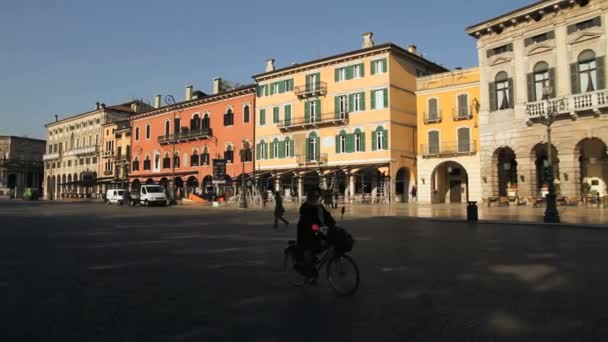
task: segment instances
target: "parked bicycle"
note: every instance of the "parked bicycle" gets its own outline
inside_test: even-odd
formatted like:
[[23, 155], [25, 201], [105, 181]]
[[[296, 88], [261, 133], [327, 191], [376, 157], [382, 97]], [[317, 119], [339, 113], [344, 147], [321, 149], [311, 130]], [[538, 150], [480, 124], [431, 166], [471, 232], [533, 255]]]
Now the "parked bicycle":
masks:
[[[334, 291], [339, 295], [345, 296], [352, 295], [357, 291], [360, 281], [360, 273], [357, 265], [353, 258], [346, 254], [348, 251], [352, 250], [353, 240], [343, 229], [336, 227], [337, 234], [343, 232], [348, 235], [349, 241], [343, 242], [339, 242], [334, 239], [324, 239], [324, 249], [315, 259], [314, 265], [317, 277], [325, 265], [326, 277], [328, 282]], [[290, 240], [287, 247], [284, 251], [284, 268], [290, 283], [295, 286], [300, 287], [315, 282], [317, 279], [311, 279], [296, 270], [296, 265], [298, 262], [298, 248], [295, 240]]]

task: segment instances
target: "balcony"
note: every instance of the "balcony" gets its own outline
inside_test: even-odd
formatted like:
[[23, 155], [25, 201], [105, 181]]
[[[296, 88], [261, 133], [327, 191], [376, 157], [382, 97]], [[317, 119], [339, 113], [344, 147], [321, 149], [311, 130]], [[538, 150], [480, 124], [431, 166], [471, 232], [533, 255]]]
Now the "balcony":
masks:
[[83, 147], [74, 149], [70, 151], [64, 153], [65, 158], [66, 157], [71, 156], [80, 156], [96, 154], [100, 151], [99, 150], [98, 146], [91, 146], [87, 147]]
[[471, 155], [476, 153], [476, 141], [474, 140], [469, 143], [458, 144], [457, 142], [449, 142], [442, 144], [432, 146], [428, 145], [421, 145], [420, 153], [424, 158], [443, 157], [452, 156], [467, 155]]
[[113, 156], [114, 152], [110, 150], [111, 151], [104, 151], [102, 155], [103, 158], [111, 158]]
[[452, 116], [454, 121], [466, 120], [474, 118], [473, 117], [473, 112], [472, 108], [467, 108], [465, 113], [464, 111], [464, 113], [460, 111], [456, 108], [452, 108]]
[[430, 114], [425, 112], [423, 113], [424, 117], [424, 123], [427, 124], [436, 123], [440, 123], [442, 120], [442, 111], [438, 111], [437, 113]]
[[55, 153], [48, 153], [43, 155], [43, 161], [47, 161], [56, 160], [61, 158], [61, 153], [57, 152]]
[[571, 95], [560, 98], [530, 102], [526, 104], [526, 112], [528, 120], [532, 122], [539, 119], [547, 113], [547, 109], [551, 109], [555, 116], [568, 116], [573, 119], [577, 118], [579, 114], [586, 113], [590, 113], [596, 116], [600, 114], [602, 109], [608, 109], [608, 90], [602, 90], [598, 91]]
[[300, 99], [306, 98], [310, 97], [323, 96], [327, 94], [327, 84], [324, 82], [318, 82], [316, 83], [311, 83], [300, 86], [295, 86], [294, 91], [295, 95]]
[[114, 156], [113, 159], [116, 162], [129, 161], [130, 159], [130, 155], [126, 154], [118, 154]]
[[162, 145], [167, 144], [172, 144], [181, 142], [192, 141], [207, 139], [212, 137], [212, 128], [206, 128], [202, 129], [198, 129], [186, 131], [182, 131], [181, 133], [168, 135], [158, 136], [158, 143]]
[[112, 170], [104, 170], [103, 173], [104, 176], [112, 176], [114, 174]]
[[299, 166], [305, 166], [303, 167], [326, 165], [328, 160], [328, 155], [325, 153], [320, 153], [319, 156], [318, 160], [311, 160], [310, 156], [306, 155], [296, 155], [296, 161]]
[[277, 127], [283, 132], [300, 130], [304, 130], [323, 127], [347, 125], [349, 121], [349, 117], [348, 113], [342, 113], [337, 116], [335, 112], [320, 115], [320, 118], [311, 118], [299, 117], [288, 120], [284, 120], [277, 123]]

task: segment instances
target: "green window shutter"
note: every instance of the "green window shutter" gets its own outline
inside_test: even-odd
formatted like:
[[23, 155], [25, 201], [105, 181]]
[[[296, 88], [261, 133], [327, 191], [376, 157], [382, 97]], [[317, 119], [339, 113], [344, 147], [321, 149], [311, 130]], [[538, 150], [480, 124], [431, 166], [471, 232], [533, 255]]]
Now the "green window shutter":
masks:
[[320, 88], [321, 80], [321, 76], [320, 72], [318, 73], [316, 73], [316, 84], [315, 82], [316, 89], [319, 89]]
[[335, 152], [337, 153], [341, 153], [340, 148], [340, 134], [339, 134], [335, 136]]
[[261, 87], [260, 85], [257, 85], [257, 90], [256, 88], [257, 96], [257, 97], [261, 97], [261, 92], [262, 94]]
[[265, 125], [265, 117], [266, 111], [265, 109], [261, 109], [260, 112], [260, 125]]
[[316, 148], [315, 153], [315, 157], [316, 161], [319, 161], [320, 159], [320, 137], [317, 137], [316, 140], [316, 145], [315, 143]]
[[370, 74], [373, 75], [377, 74], [376, 73], [376, 61], [372, 61], [371, 64]]
[[273, 107], [273, 123], [278, 123], [279, 121], [279, 107]]
[[383, 99], [384, 103], [383, 104], [384, 108], [388, 108], [389, 107], [388, 98], [388, 89], [383, 89]]
[[359, 64], [360, 70], [360, 77], [364, 77], [365, 75], [365, 67], [364, 63], [360, 63], [362, 64]]
[[508, 81], [509, 91], [509, 108], [514, 108], [514, 104], [515, 100], [513, 96], [514, 92], [513, 85], [513, 79], [511, 78], [510, 77]]
[[271, 159], [273, 158], [272, 149], [271, 149], [273, 144], [272, 142], [268, 142], [266, 148], [265, 159]]
[[371, 109], [377, 109], [376, 99], [376, 91], [372, 90], [370, 93], [371, 97]]
[[376, 151], [377, 148], [376, 143], [376, 139], [377, 133], [376, 131], [372, 131], [372, 138], [371, 136], [372, 140], [371, 141], [372, 151]]
[[310, 103], [312, 102], [306, 102], [304, 103], [305, 111], [305, 122], [308, 123], [310, 122]]
[[286, 83], [287, 81], [286, 80], [284, 81], [279, 82], [279, 86], [278, 87], [279, 93], [284, 93], [286, 90]]
[[281, 141], [277, 144], [279, 144], [279, 148], [278, 146], [279, 152], [279, 158], [285, 158], [285, 141]]
[[334, 70], [335, 82], [338, 82], [339, 80], [339, 70], [341, 69], [337, 68]]
[[267, 84], [268, 85], [264, 85], [264, 94], [268, 95], [269, 93], [269, 85]]
[[349, 153], [353, 153], [355, 149], [354, 148], [354, 135], [352, 134], [347, 134], [346, 137], [346, 152]]
[[270, 86], [270, 95], [274, 95], [274, 84], [276, 83], [271, 83]]
[[260, 144], [258, 144], [260, 143], [256, 144], [256, 160], [260, 160]]
[[366, 110], [365, 93], [366, 92], [361, 92], [360, 94], [359, 92], [360, 98], [360, 107], [361, 111], [365, 111]]
[[548, 72], [549, 80], [549, 85], [551, 86], [552, 90], [551, 98], [555, 98], [556, 96], [556, 92], [555, 73], [555, 68], [549, 68]]
[[388, 134], [388, 130], [385, 129], [384, 131], [383, 140], [383, 144], [384, 150], [388, 150], [389, 148], [388, 141], [389, 143]]
[[289, 141], [290, 145], [290, 157], [293, 157], [295, 154], [295, 150], [294, 152], [295, 145], [293, 140], [291, 140]]
[[361, 143], [361, 151], [364, 152], [365, 152], [366, 148], [364, 147], [366, 146], [365, 133], [363, 132], [360, 133], [361, 137], [360, 139]]
[[269, 142], [268, 145], [268, 152], [269, 154], [268, 159], [273, 159], [274, 157], [273, 151], [274, 143], [275, 142]]
[[285, 105], [284, 108], [284, 124], [288, 126], [289, 125], [291, 124], [291, 105]]
[[353, 66], [349, 66], [344, 69], [346, 69], [345, 74], [345, 78], [346, 80], [350, 80], [353, 79]]
[[340, 98], [341, 97], [337, 96], [335, 98], [334, 96], [335, 108], [335, 116], [334, 116], [337, 120], [340, 116]]
[[349, 113], [354, 111], [354, 94], [350, 94], [349, 96], [348, 94], [348, 107]]
[[576, 94], [580, 93], [579, 85], [578, 70], [578, 63], [571, 63], [570, 66], [571, 86], [571, 90], [572, 94]]
[[310, 161], [310, 138], [306, 138], [305, 143], [305, 155], [306, 161]]
[[[605, 56], [601, 56], [596, 58], [597, 78], [597, 90], [601, 90], [605, 89]], [[597, 17], [598, 20], [602, 17]]]
[[311, 90], [310, 78], [311, 77], [307, 76], [305, 78], [305, 89], [307, 92]]
[[385, 58], [381, 60], [381, 65], [382, 63], [384, 73], [387, 73], [388, 72], [387, 65], [387, 59]]
[[527, 82], [528, 100], [529, 102], [533, 102], [536, 101], [536, 98], [534, 82], [534, 74], [532, 73], [528, 73], [527, 76]]
[[322, 100], [315, 100], [316, 104], [316, 109], [317, 113], [316, 118], [317, 116], [317, 121], [323, 120], [322, 119], [321, 101]]

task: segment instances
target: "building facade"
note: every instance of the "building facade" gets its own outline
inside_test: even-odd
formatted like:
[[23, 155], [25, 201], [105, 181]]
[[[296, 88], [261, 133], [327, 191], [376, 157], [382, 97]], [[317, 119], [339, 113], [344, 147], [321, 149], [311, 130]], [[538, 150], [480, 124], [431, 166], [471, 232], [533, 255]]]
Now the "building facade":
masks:
[[46, 153], [43, 157], [45, 165], [45, 198], [54, 199], [70, 197], [86, 197], [100, 193], [101, 188], [97, 183], [98, 176], [102, 174], [101, 169], [101, 156], [102, 128], [106, 123], [125, 120], [132, 115], [150, 108], [150, 106], [139, 101], [133, 101], [112, 106], [106, 106], [102, 103], [97, 103], [94, 110], [59, 120], [57, 116], [55, 121], [46, 125], [47, 131], [47, 140]]
[[269, 189], [283, 192], [285, 196], [302, 198], [309, 189], [317, 186], [352, 200], [389, 201], [394, 197], [404, 201], [415, 178], [416, 144], [416, 76], [444, 72], [444, 68], [425, 59], [416, 53], [414, 45], [405, 50], [393, 44], [374, 45], [371, 32], [363, 35], [362, 49], [277, 69], [273, 60], [267, 61], [266, 72], [253, 76], [257, 83], [256, 118], [256, 176], [258, 183]]
[[461, 203], [467, 201], [479, 201], [481, 197], [481, 187], [478, 116], [480, 103], [479, 82], [479, 68], [465, 69], [417, 78], [418, 133], [417, 192], [418, 201], [424, 203]]
[[[156, 95], [156, 109], [131, 117], [132, 159], [129, 177], [132, 187], [136, 188], [143, 183], [150, 184], [159, 184], [168, 189], [174, 188], [175, 194], [179, 199], [193, 193], [205, 195], [217, 193], [229, 196], [235, 192], [236, 183], [240, 181], [245, 173], [247, 180], [254, 169], [252, 149], [254, 130], [255, 86], [251, 85], [232, 89], [225, 89], [220, 78], [214, 80], [213, 94], [209, 95], [199, 92], [195, 96], [191, 86], [186, 87], [185, 101], [160, 107], [161, 97]], [[225, 180], [214, 179], [213, 170], [215, 160], [226, 160]]]
[[97, 183], [102, 185], [100, 189], [104, 194], [109, 187], [125, 188], [128, 184], [128, 174], [130, 167], [131, 143], [131, 132], [129, 119], [121, 121], [108, 123], [102, 126], [102, 135], [101, 170], [100, 175], [97, 180]]
[[608, 93], [606, 89], [605, 77], [607, 46], [608, 0], [545, 0], [468, 28], [467, 32], [476, 39], [480, 64], [480, 86], [482, 99], [480, 110], [481, 175], [484, 198], [499, 197], [541, 197], [547, 190], [546, 176], [549, 163], [547, 128], [540, 122], [543, 116], [554, 112], [556, 121], [552, 126], [551, 158], [558, 192], [569, 197], [578, 198], [592, 192], [605, 196], [608, 177], [608, 156], [605, 151], [608, 140]]
[[45, 151], [45, 146], [46, 142], [42, 140], [23, 137], [9, 136], [0, 136], [0, 197], [21, 198], [25, 188], [35, 188], [42, 192], [42, 186], [44, 171], [42, 157]]

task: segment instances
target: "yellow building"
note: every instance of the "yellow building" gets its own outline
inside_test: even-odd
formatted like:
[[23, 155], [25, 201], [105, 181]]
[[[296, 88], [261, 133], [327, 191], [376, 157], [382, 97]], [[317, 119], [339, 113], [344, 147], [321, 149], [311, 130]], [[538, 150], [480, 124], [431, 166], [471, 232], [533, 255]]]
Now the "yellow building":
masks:
[[304, 196], [308, 189], [317, 186], [342, 195], [348, 200], [387, 201], [393, 198], [406, 199], [410, 186], [415, 181], [416, 139], [416, 76], [446, 71], [443, 67], [429, 61], [417, 54], [415, 46], [411, 46], [406, 50], [393, 44], [374, 45], [371, 32], [363, 35], [362, 49], [276, 69], [272, 59], [267, 61], [266, 71], [254, 77], [258, 84], [255, 136], [256, 146], [256, 179], [266, 188], [284, 192], [286, 196]]
[[479, 86], [480, 75], [478, 68], [464, 69], [417, 78], [418, 141], [419, 147], [417, 160], [418, 178], [417, 196], [419, 201], [425, 203], [457, 203], [469, 200], [479, 202], [481, 195], [479, 141], [478, 117], [480, 93]]
[[102, 189], [103, 192], [110, 187], [117, 187], [126, 188], [128, 184], [128, 176], [130, 164], [131, 148], [131, 129], [128, 120], [116, 122], [108, 123], [102, 126], [103, 131], [102, 138], [102, 160], [100, 167], [99, 174], [103, 176], [98, 178], [98, 181], [103, 184]]

